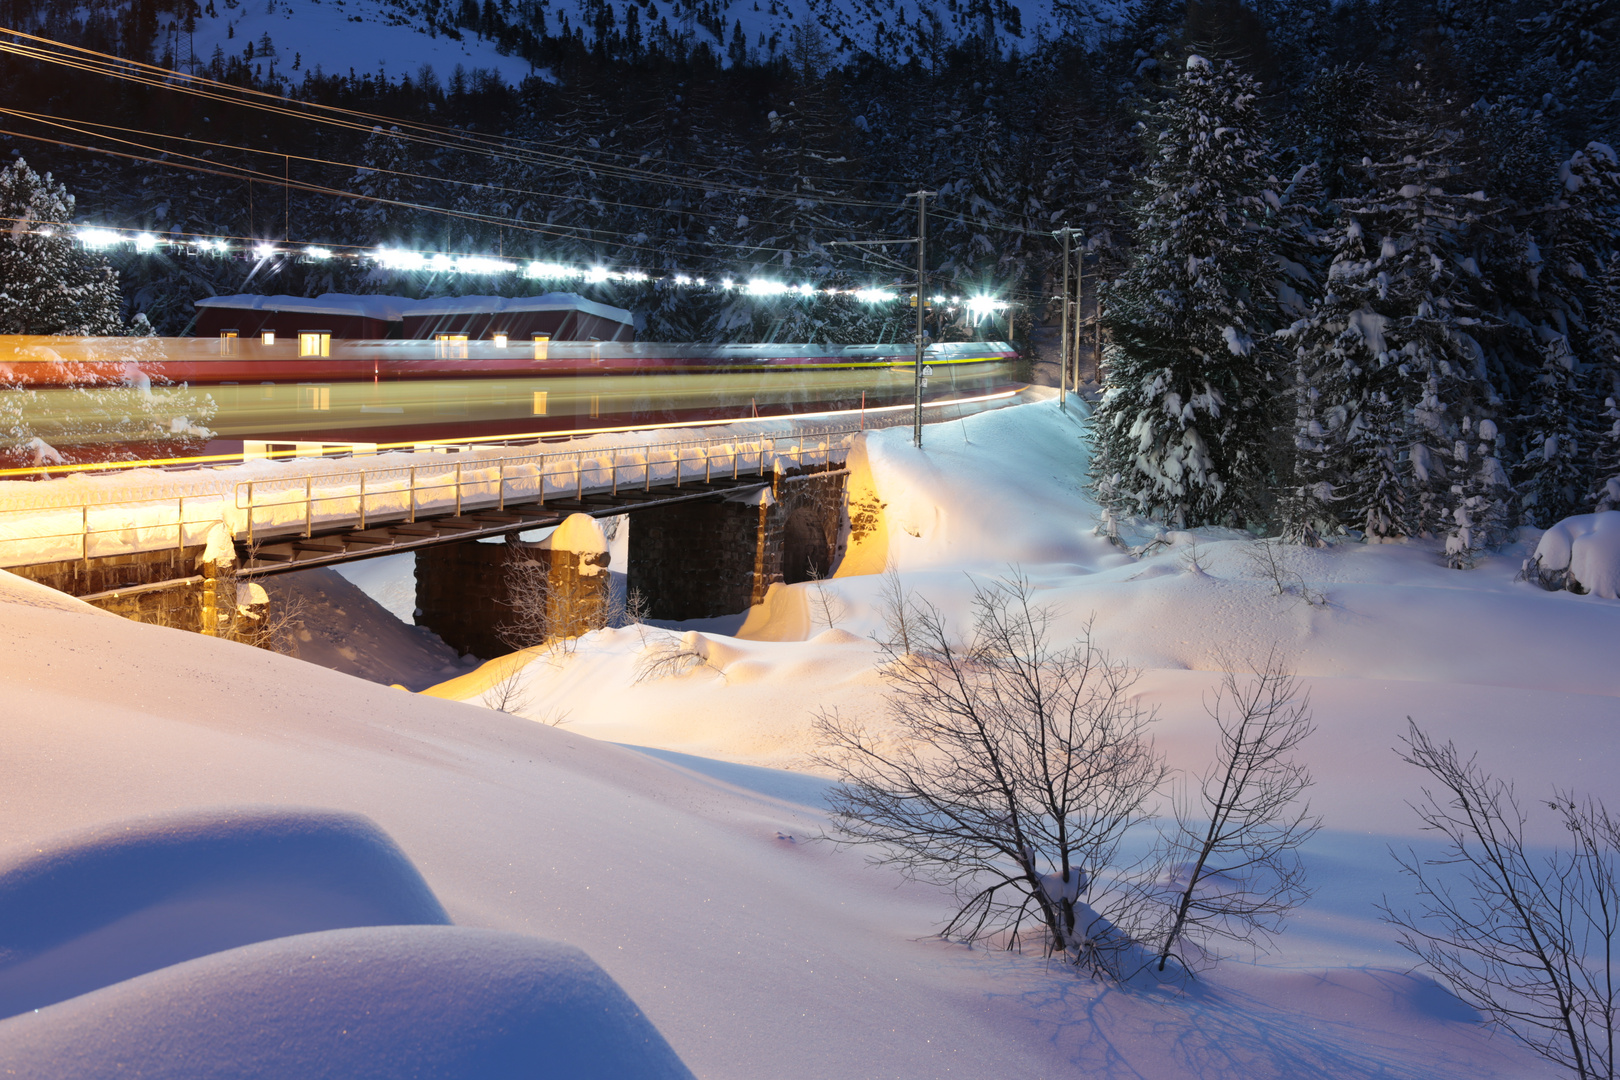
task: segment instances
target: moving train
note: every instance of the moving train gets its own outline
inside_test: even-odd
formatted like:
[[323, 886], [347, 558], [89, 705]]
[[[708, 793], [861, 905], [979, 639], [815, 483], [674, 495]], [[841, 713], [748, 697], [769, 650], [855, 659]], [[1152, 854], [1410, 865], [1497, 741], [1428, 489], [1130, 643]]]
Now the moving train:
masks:
[[[916, 350], [910, 345], [704, 345], [619, 342], [468, 340], [462, 335], [442, 335], [439, 340], [332, 340], [330, 334], [304, 333], [282, 338], [76, 338], [0, 337], [0, 401], [13, 434], [3, 465], [29, 465], [25, 433], [78, 462], [132, 457], [235, 456], [294, 442], [383, 446], [435, 441], [557, 436], [603, 430], [820, 412], [854, 412], [911, 404], [914, 389]], [[1015, 350], [1003, 341], [929, 345], [925, 355], [925, 401], [967, 400], [1011, 390], [1026, 382]]]

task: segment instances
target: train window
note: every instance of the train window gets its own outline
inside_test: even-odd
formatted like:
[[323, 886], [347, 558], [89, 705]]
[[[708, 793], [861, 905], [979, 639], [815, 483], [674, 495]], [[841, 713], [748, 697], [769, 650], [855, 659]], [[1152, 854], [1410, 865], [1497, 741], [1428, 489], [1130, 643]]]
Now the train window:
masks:
[[219, 356], [237, 356], [238, 331], [233, 329], [219, 331]]
[[547, 399], [547, 391], [533, 391], [532, 415], [537, 416], [542, 416], [547, 415], [548, 404]]
[[298, 333], [300, 357], [330, 357], [330, 349], [331, 333], [324, 331], [303, 331]]
[[497, 333], [492, 336], [494, 347], [498, 349], [506, 349], [508, 342], [508, 335], [504, 333]]
[[600, 396], [592, 394], [590, 400], [590, 417], [594, 419], [600, 417]]
[[312, 386], [306, 385], [300, 387], [300, 408], [309, 411], [330, 411], [330, 386]]
[[269, 401], [274, 399], [274, 390], [275, 384], [272, 382], [264, 381], [260, 383], [260, 401]]
[[536, 360], [543, 360], [547, 359], [550, 339], [550, 334], [533, 334], [533, 358]]
[[466, 333], [437, 333], [435, 337], [437, 357], [442, 358], [456, 358], [465, 359], [468, 354], [467, 346], [469, 337]]
[[261, 341], [264, 346], [274, 346], [276, 338], [275, 331], [271, 330], [264, 330], [261, 334]]

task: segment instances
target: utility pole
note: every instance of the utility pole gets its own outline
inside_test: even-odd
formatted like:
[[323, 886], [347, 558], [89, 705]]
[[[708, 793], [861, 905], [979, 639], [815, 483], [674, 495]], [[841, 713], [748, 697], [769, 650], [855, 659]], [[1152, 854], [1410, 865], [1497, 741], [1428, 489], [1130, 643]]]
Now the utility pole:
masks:
[[1072, 368], [1071, 384], [1078, 394], [1080, 367], [1080, 345], [1082, 334], [1083, 308], [1083, 277], [1085, 252], [1084, 237], [1084, 229], [1078, 231], [1081, 242], [1076, 249], [1076, 265], [1075, 312], [1073, 324], [1073, 343], [1070, 353]]
[[1065, 412], [1068, 390], [1070, 339], [1070, 238], [1074, 230], [1066, 225], [1063, 229], [1055, 231], [1053, 235], [1062, 237], [1063, 246], [1062, 253], [1063, 270], [1062, 293], [1062, 315], [1060, 341], [1060, 406]]
[[[914, 383], [914, 443], [919, 449], [922, 444], [922, 406], [925, 375], [925, 322], [927, 273], [926, 268], [926, 199], [938, 193], [924, 189], [904, 196], [919, 199], [917, 237], [906, 239], [859, 241], [828, 241], [823, 247], [843, 246], [860, 247], [912, 243], [917, 245], [917, 277], [915, 302], [917, 311]], [[1009, 339], [1011, 322], [1009, 317]]]
[[914, 443], [919, 449], [922, 445], [922, 409], [924, 382], [925, 356], [926, 248], [926, 199], [937, 192], [920, 190], [906, 197], [918, 199], [917, 264], [917, 293], [916, 354], [914, 380]]

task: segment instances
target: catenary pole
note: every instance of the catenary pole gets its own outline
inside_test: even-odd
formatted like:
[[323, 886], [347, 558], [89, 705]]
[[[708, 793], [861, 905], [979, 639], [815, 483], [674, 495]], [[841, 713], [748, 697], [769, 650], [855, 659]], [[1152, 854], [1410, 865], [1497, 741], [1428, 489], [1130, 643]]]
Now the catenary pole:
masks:
[[1075, 311], [1073, 325], [1073, 339], [1070, 357], [1072, 372], [1070, 384], [1077, 394], [1080, 383], [1080, 346], [1083, 330], [1084, 264], [1085, 253], [1084, 229], [1078, 231], [1080, 242], [1076, 248], [1076, 264]]
[[917, 264], [916, 304], [917, 308], [915, 372], [914, 377], [914, 443], [919, 449], [922, 445], [922, 410], [924, 379], [926, 286], [926, 200], [934, 191], [920, 190], [908, 196], [918, 199]]
[[1061, 298], [1060, 371], [1060, 406], [1065, 412], [1068, 392], [1068, 382], [1070, 331], [1070, 235], [1073, 230], [1066, 226], [1055, 232], [1054, 236], [1061, 236], [1063, 244], [1062, 253], [1063, 273]]

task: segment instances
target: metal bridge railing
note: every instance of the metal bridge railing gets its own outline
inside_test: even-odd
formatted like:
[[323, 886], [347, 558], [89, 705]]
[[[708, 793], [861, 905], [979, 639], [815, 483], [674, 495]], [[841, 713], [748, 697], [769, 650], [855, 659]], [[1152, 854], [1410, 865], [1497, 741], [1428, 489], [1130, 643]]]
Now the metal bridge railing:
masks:
[[[224, 524], [236, 540], [251, 542], [272, 536], [311, 535], [315, 528], [351, 521], [364, 528], [370, 522], [414, 520], [417, 514], [505, 508], [509, 501], [620, 492], [626, 485], [655, 486], [723, 475], [762, 475], [783, 458], [798, 466], [829, 463], [831, 455], [846, 450], [860, 431], [909, 422], [909, 415], [864, 415], [855, 423], [808, 427], [790, 433], [736, 432], [694, 440], [643, 443], [630, 447], [566, 450], [528, 442], [520, 452], [482, 458], [479, 453], [514, 446], [423, 445], [424, 465], [382, 464], [401, 450], [375, 459], [351, 457], [342, 461], [377, 460], [377, 467], [331, 470], [235, 483], [222, 476], [216, 489], [197, 481], [210, 470], [194, 470], [141, 481], [148, 495], [127, 487], [90, 488], [43, 485], [27, 506], [0, 507], [0, 568], [203, 545], [214, 527]], [[987, 400], [948, 404], [958, 416], [1001, 404]], [[189, 489], [162, 494], [153, 490], [183, 484]]]
[[607, 448], [533, 452], [499, 457], [389, 466], [343, 472], [330, 471], [236, 483], [232, 508], [241, 523], [234, 534], [249, 544], [276, 537], [311, 536], [317, 528], [359, 527], [383, 523], [415, 522], [420, 514], [439, 515], [505, 509], [511, 502], [544, 506], [547, 500], [661, 487], [747, 475], [765, 476], [786, 460], [791, 468], [831, 464], [847, 451], [860, 429], [851, 426], [779, 435], [751, 435]]

